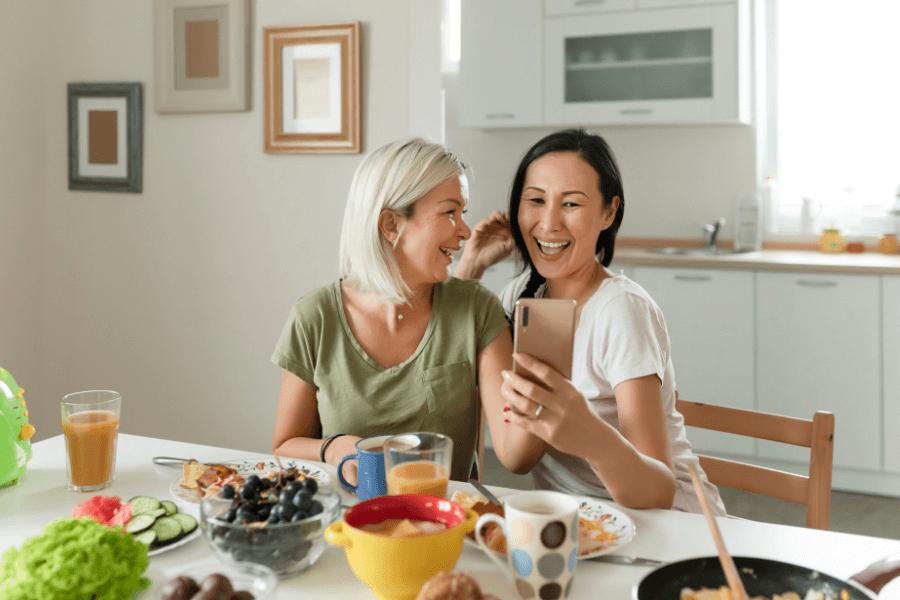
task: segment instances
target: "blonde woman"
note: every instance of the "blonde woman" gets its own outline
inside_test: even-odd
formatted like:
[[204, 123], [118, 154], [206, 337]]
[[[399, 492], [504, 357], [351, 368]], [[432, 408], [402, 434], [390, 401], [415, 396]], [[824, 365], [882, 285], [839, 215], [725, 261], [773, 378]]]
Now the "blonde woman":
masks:
[[[448, 269], [453, 255], [472, 234], [463, 217], [469, 200], [463, 166], [444, 146], [414, 139], [387, 144], [368, 155], [355, 172], [345, 211], [339, 256], [341, 279], [307, 294], [294, 305], [271, 360], [283, 369], [283, 381], [272, 447], [278, 455], [325, 461], [335, 466], [343, 456], [355, 453], [354, 443], [367, 436], [425, 430], [446, 434], [455, 442], [451, 479], [468, 480], [475, 452], [479, 385], [483, 401], [502, 411], [501, 371], [510, 368], [511, 340], [505, 313], [498, 299], [476, 282], [449, 278]], [[523, 468], [529, 457], [515, 452], [503, 456], [512, 468]], [[503, 442], [505, 433], [492, 427], [492, 437]], [[354, 484], [355, 472], [345, 468], [344, 476]], [[512, 429], [495, 417], [492, 426]]]

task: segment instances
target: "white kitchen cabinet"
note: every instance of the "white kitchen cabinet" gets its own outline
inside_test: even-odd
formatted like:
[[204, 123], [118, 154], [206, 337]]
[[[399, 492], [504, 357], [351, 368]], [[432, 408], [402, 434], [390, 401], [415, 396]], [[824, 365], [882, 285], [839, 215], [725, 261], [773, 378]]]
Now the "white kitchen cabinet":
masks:
[[[702, 269], [634, 267], [635, 281], [646, 290], [662, 310], [671, 342], [676, 385], [680, 397], [697, 402], [754, 410], [755, 378], [754, 363], [754, 272]], [[688, 438], [695, 450], [717, 454], [751, 456], [755, 453], [754, 440], [712, 431], [688, 428]]]
[[681, 7], [685, 6], [707, 4], [720, 4], [726, 2], [735, 3], [737, 0], [637, 0], [637, 7], [642, 8]]
[[[835, 413], [834, 467], [880, 471], [882, 446], [881, 399], [881, 349], [877, 341], [881, 339], [881, 279], [876, 276], [759, 272], [757, 276], [757, 378], [758, 410], [810, 419], [816, 410], [826, 410]], [[791, 446], [761, 441], [757, 453], [761, 458], [808, 463], [809, 451]]]
[[542, 99], [541, 95], [542, 69], [542, 0], [463, 0], [461, 4], [461, 49], [459, 79], [459, 125], [463, 127], [515, 127], [540, 125], [542, 121]]
[[545, 0], [545, 14], [548, 16], [581, 14], [621, 10], [628, 10], [637, 8], [638, 0]]
[[900, 277], [883, 276], [882, 281], [882, 321], [883, 325], [882, 352], [882, 361], [884, 408], [883, 433], [884, 439], [884, 466], [886, 471], [900, 473]]
[[749, 12], [745, 1], [737, 3], [613, 12], [571, 16], [546, 17], [544, 29], [544, 123], [554, 125], [652, 123], [750, 123]]

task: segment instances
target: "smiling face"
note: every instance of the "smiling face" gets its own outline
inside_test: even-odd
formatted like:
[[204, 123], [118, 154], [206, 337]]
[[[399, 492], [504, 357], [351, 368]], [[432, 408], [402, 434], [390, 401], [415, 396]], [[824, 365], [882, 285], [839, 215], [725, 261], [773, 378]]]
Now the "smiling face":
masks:
[[471, 231], [462, 217], [467, 205], [467, 191], [461, 178], [453, 177], [436, 186], [415, 203], [412, 214], [409, 218], [399, 218], [404, 227], [394, 248], [395, 258], [405, 281], [411, 289], [445, 280], [449, 277], [448, 268], [452, 261], [452, 254], [459, 250], [461, 242], [471, 237]]
[[612, 224], [617, 209], [617, 196], [606, 208], [600, 189], [600, 175], [575, 152], [553, 152], [536, 159], [527, 169], [517, 217], [519, 226], [532, 262], [540, 274], [549, 281], [592, 273], [596, 267], [596, 248], [599, 235]]

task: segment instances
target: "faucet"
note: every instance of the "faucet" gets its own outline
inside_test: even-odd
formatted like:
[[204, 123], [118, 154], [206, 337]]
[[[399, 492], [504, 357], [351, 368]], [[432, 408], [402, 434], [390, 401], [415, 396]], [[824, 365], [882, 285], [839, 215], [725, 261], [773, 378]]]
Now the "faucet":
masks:
[[709, 250], [714, 250], [716, 247], [716, 241], [721, 229], [725, 224], [726, 222], [725, 218], [720, 218], [713, 224], [701, 224], [700, 227], [704, 230], [705, 248]]

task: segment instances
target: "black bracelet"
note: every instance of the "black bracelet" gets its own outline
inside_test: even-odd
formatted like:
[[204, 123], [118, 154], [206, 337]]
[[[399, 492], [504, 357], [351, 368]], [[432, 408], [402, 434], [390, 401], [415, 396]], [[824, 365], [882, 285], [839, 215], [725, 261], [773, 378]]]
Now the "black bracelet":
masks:
[[320, 448], [320, 462], [326, 463], [325, 454], [328, 446], [337, 438], [348, 434], [336, 434], [328, 437], [324, 439]]

